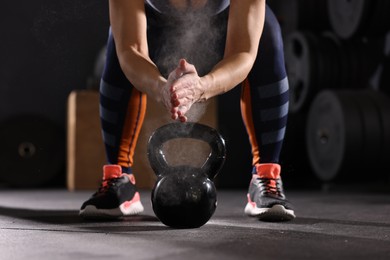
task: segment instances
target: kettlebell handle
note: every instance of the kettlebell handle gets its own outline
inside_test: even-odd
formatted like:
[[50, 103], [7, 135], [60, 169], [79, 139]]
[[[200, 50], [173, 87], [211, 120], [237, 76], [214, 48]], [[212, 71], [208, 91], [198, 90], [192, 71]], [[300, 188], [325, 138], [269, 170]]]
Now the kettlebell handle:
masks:
[[218, 173], [222, 167], [226, 156], [226, 151], [225, 142], [222, 136], [218, 132], [218, 131], [208, 126], [202, 124], [189, 122], [183, 123], [176, 122], [164, 125], [154, 131], [154, 132], [149, 139], [147, 153], [150, 164], [156, 175], [160, 172], [166, 172], [170, 167], [167, 162], [162, 149], [165, 142], [172, 139], [181, 138], [191, 138], [203, 141], [209, 144], [211, 151], [203, 166], [202, 164], [201, 170], [207, 174], [210, 179], [213, 179]]

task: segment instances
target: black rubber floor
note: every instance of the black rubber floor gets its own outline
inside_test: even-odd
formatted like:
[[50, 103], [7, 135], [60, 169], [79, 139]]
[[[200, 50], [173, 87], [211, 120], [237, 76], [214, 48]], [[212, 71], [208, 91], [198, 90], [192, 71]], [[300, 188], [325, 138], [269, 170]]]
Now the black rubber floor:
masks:
[[219, 191], [217, 211], [209, 222], [201, 228], [185, 230], [175, 230], [162, 225], [154, 216], [150, 203], [150, 191], [142, 191], [141, 195], [146, 211], [140, 216], [125, 218], [121, 220], [104, 222], [100, 221], [85, 222], [78, 217], [78, 209], [82, 202], [91, 195], [91, 192], [68, 192], [64, 190], [53, 190], [33, 191], [1, 190], [0, 195], [0, 259], [171, 259], [185, 260], [198, 259], [331, 259], [390, 259], [390, 193], [374, 193], [303, 191], [291, 191], [286, 193], [295, 206], [297, 218], [291, 222], [277, 223], [260, 222], [256, 219], [245, 216], [243, 212], [246, 191]]

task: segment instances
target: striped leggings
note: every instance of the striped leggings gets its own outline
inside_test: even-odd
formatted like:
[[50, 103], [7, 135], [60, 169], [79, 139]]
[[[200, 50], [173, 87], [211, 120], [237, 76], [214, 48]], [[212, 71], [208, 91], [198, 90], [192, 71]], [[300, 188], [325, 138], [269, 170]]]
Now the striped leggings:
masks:
[[[260, 41], [258, 53], [255, 63], [247, 78], [242, 84], [241, 105], [242, 117], [247, 130], [252, 150], [253, 160], [253, 165], [260, 163], [278, 163], [284, 137], [287, 122], [289, 95], [288, 84], [284, 61], [283, 44], [279, 24], [272, 11], [267, 7], [263, 33]], [[108, 164], [119, 164], [125, 173], [131, 173], [136, 142], [145, 117], [147, 97], [144, 93], [140, 93], [127, 79], [121, 70], [115, 49], [115, 42], [110, 32], [108, 40], [106, 62], [101, 81], [100, 92], [100, 113], [103, 137], [106, 150]], [[151, 58], [157, 65], [163, 74], [168, 73], [169, 69], [164, 70], [164, 66], [159, 59], [165, 47], [161, 37], [171, 32], [177, 24], [168, 19], [164, 19], [161, 14], [157, 14], [147, 8], [149, 49]], [[213, 20], [223, 32], [218, 39], [211, 42], [218, 51], [217, 60], [222, 58], [224, 47], [224, 40], [226, 36], [227, 10]], [[213, 62], [205, 65], [205, 73], [207, 73], [207, 66], [212, 66]], [[194, 61], [188, 60], [197, 67], [195, 54]]]

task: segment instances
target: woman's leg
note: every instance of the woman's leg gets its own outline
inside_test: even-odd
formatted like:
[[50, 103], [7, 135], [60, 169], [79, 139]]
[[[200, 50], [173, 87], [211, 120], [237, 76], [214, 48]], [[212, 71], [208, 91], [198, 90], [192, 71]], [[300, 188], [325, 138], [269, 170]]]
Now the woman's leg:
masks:
[[280, 175], [281, 171], [281, 167], [278, 163], [285, 133], [288, 113], [289, 95], [289, 90], [284, 61], [283, 43], [280, 28], [277, 20], [269, 7], [267, 7], [264, 27], [262, 36], [260, 42], [258, 53], [255, 63], [248, 77], [243, 84], [242, 90], [241, 103], [242, 115], [249, 137], [252, 149], [253, 159], [253, 176], [249, 187], [248, 196], [248, 202], [244, 212], [251, 216], [256, 216], [262, 219], [275, 220], [288, 220], [295, 217], [292, 206], [285, 198], [283, 187]]
[[264, 28], [259, 47], [258, 55], [254, 65], [247, 79], [243, 84], [241, 106], [243, 118], [249, 135], [252, 148], [253, 158], [253, 165], [260, 163], [278, 163], [286, 126], [288, 113], [289, 95], [289, 90], [284, 60], [283, 43], [278, 22], [270, 9], [267, 8]]
[[106, 153], [107, 163], [103, 168], [103, 177], [101, 186], [97, 192], [81, 206], [80, 215], [84, 217], [120, 217], [124, 215], [132, 215], [137, 214], [143, 211], [143, 207], [140, 200], [140, 196], [135, 185], [135, 179], [132, 173], [132, 169], [134, 152], [139, 134], [144, 118], [146, 110], [146, 95], [138, 91], [127, 79], [121, 70], [115, 48], [114, 40], [110, 31], [107, 47], [107, 52], [106, 61], [101, 81], [100, 90], [100, 113], [102, 132]]
[[134, 152], [143, 121], [145, 116], [147, 99], [145, 94], [138, 91], [127, 79], [120, 68], [119, 62], [116, 54], [114, 41], [110, 33], [107, 49], [107, 59], [101, 82], [100, 91], [100, 114], [103, 138], [106, 150], [108, 164], [117, 164], [121, 166], [124, 173], [132, 173], [131, 168], [133, 164], [133, 160]]

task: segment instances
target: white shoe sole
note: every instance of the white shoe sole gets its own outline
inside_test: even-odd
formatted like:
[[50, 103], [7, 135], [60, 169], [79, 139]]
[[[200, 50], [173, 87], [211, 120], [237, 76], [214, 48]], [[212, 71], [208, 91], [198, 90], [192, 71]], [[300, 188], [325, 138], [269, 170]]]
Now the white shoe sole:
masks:
[[251, 203], [247, 203], [247, 204], [244, 211], [248, 216], [255, 217], [259, 218], [260, 220], [271, 221], [286, 221], [291, 220], [295, 218], [295, 215], [293, 210], [286, 209], [283, 205], [274, 205], [273, 207], [269, 208], [259, 208]]

